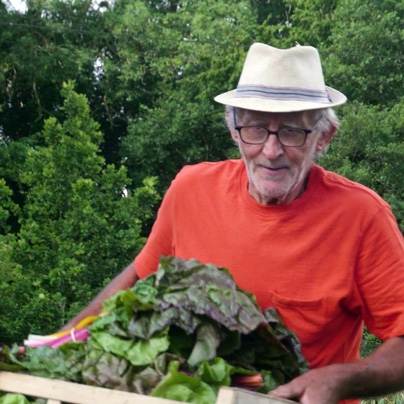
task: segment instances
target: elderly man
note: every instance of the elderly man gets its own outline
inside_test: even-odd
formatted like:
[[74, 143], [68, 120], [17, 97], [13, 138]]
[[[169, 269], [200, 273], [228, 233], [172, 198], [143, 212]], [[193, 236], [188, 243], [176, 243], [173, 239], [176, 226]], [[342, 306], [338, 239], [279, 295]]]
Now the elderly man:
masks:
[[[249, 49], [237, 89], [217, 96], [214, 100], [226, 106], [226, 119], [232, 138], [239, 148], [242, 159], [187, 166], [179, 173], [166, 194], [153, 229], [144, 248], [132, 264], [127, 268], [81, 313], [64, 328], [70, 328], [85, 316], [98, 313], [104, 299], [119, 290], [130, 286], [156, 269], [160, 255], [171, 255], [226, 267], [230, 270], [239, 286], [254, 293], [262, 309], [275, 306], [288, 327], [296, 332], [302, 344], [302, 350], [312, 369], [271, 393], [277, 396], [296, 399], [305, 404], [333, 404], [343, 400], [380, 395], [404, 389], [404, 276], [404, 242], [388, 204], [369, 189], [323, 169], [314, 163], [315, 157], [325, 151], [338, 127], [338, 120], [332, 108], [346, 102], [346, 96], [325, 85], [319, 56], [315, 48], [302, 46], [281, 50], [257, 42]], [[385, 342], [367, 359], [358, 359], [363, 323], [376, 335]]]

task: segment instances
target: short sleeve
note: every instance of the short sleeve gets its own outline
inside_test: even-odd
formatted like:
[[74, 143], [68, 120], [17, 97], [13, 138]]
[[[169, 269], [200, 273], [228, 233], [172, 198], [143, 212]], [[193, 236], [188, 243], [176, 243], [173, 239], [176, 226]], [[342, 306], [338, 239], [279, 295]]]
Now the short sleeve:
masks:
[[356, 281], [360, 295], [363, 299], [362, 308], [362, 314], [369, 331], [383, 340], [391, 337], [404, 335], [404, 246], [403, 237], [398, 228], [396, 220], [388, 205], [384, 204], [365, 230], [362, 239], [356, 274]]
[[155, 221], [150, 234], [144, 247], [135, 259], [135, 267], [137, 275], [141, 278], [145, 277], [156, 271], [159, 263], [159, 257], [163, 255], [165, 256], [174, 255], [174, 232], [175, 210], [176, 212], [175, 203], [177, 188], [177, 182], [175, 178], [165, 195], [157, 214], [156, 221]]

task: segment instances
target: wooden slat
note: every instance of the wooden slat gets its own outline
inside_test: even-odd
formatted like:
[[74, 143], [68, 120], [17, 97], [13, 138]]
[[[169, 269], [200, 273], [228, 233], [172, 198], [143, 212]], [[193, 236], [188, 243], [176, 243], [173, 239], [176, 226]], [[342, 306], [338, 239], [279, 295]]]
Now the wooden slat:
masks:
[[219, 392], [216, 404], [296, 404], [296, 402], [279, 398], [272, 397], [272, 396], [249, 391], [237, 388], [222, 387]]
[[169, 400], [121, 391], [84, 385], [57, 380], [43, 378], [27, 375], [0, 371], [0, 391], [18, 393], [31, 396], [53, 400], [53, 403], [60, 402], [72, 404], [94, 404], [98, 403], [119, 404], [185, 404], [178, 401]]
[[[18, 393], [35, 397], [47, 399], [47, 404], [59, 404], [63, 403], [74, 404], [102, 404], [106, 403], [111, 404], [184, 404], [183, 402], [153, 397], [116, 390], [90, 386], [58, 380], [50, 379], [15, 373], [0, 371], [0, 391]], [[216, 403], [211, 404], [297, 404], [293, 401], [275, 398], [270, 396], [236, 388], [222, 387], [219, 391]]]
[[236, 403], [236, 399], [235, 395], [236, 395], [235, 389], [222, 387], [219, 391], [216, 404], [234, 404]]

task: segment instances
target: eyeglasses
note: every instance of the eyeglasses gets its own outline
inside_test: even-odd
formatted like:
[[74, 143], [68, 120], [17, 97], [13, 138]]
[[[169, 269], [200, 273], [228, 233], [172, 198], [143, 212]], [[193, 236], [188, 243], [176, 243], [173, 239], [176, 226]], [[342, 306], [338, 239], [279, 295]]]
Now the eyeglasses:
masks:
[[318, 119], [310, 129], [295, 128], [281, 125], [277, 131], [271, 131], [265, 127], [253, 125], [249, 126], [237, 126], [236, 121], [235, 112], [233, 111], [235, 129], [239, 132], [240, 137], [243, 142], [247, 144], [257, 145], [264, 144], [271, 134], [275, 135], [281, 144], [286, 147], [300, 147], [305, 144], [307, 137], [314, 129], [323, 116]]

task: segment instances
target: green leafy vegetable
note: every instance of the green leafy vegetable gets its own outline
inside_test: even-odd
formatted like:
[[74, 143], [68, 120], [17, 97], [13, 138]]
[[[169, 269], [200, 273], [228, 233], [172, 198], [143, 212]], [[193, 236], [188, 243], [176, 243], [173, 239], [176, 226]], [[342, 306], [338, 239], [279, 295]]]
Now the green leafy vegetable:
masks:
[[19, 366], [13, 370], [29, 372], [36, 375], [73, 381], [98, 386], [129, 391], [186, 402], [202, 404], [215, 402], [219, 387], [234, 385], [249, 387], [261, 392], [267, 392], [307, 370], [307, 363], [301, 353], [299, 342], [294, 334], [284, 326], [275, 309], [268, 309], [263, 314], [254, 296], [238, 287], [227, 269], [203, 264], [195, 260], [183, 260], [172, 257], [162, 257], [157, 272], [143, 280], [139, 280], [133, 288], [119, 292], [104, 303], [103, 312], [109, 312], [88, 327], [91, 336], [85, 341], [67, 343], [55, 349], [47, 347], [27, 348], [23, 355], [17, 355], [15, 350], [5, 350], [0, 357], [3, 366]]
[[12, 393], [9, 393], [2, 396], [0, 396], [0, 404], [30, 404], [30, 403], [24, 395]]
[[202, 404], [211, 404], [216, 401], [217, 389], [204, 382], [201, 378], [189, 376], [184, 373], [179, 371], [179, 362], [171, 362], [169, 366], [168, 373], [166, 377], [162, 381], [153, 391], [151, 394], [153, 396], [191, 403]]

